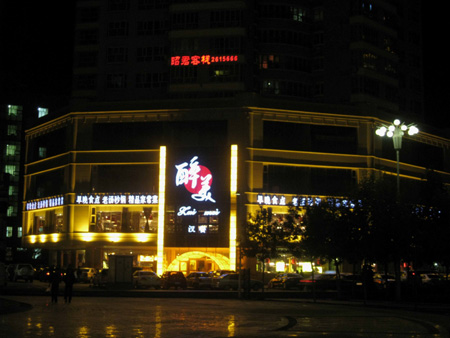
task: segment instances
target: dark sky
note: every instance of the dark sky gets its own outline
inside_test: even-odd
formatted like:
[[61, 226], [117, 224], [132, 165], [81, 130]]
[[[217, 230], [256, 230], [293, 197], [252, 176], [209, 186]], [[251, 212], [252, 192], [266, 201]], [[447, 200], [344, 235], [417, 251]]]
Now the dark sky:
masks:
[[[9, 0], [0, 2], [0, 30], [1, 37], [0, 54], [0, 103], [23, 104], [27, 102], [34, 107], [40, 105], [55, 109], [65, 106], [70, 95], [72, 56], [73, 25], [75, 4], [75, 0]], [[442, 126], [450, 127], [450, 122], [446, 119], [444, 114], [448, 110], [446, 103], [450, 87], [448, 83], [449, 69], [448, 56], [443, 51], [448, 29], [446, 25], [447, 19], [445, 11], [437, 11], [435, 7], [423, 8], [425, 78], [426, 110], [429, 121]], [[441, 39], [437, 44], [436, 38]]]
[[0, 73], [0, 103], [14, 104], [35, 106], [51, 107], [55, 108], [65, 106], [70, 92], [73, 42], [73, 24], [75, 9], [75, 0], [27, 0], [7, 0], [0, 2], [0, 48], [1, 52]]

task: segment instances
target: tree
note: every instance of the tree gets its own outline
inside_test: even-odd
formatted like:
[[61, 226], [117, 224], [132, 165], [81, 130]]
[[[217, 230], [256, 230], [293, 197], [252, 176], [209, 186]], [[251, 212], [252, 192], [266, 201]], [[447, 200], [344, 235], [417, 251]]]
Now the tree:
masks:
[[255, 257], [262, 263], [263, 269], [263, 280], [264, 278], [264, 266], [267, 259], [273, 259], [279, 257], [281, 251], [289, 247], [290, 243], [299, 240], [301, 230], [298, 224], [287, 219], [274, 218], [272, 212], [271, 208], [262, 208], [254, 215], [249, 214], [248, 219], [244, 227], [244, 235], [241, 244], [243, 254], [248, 257]]

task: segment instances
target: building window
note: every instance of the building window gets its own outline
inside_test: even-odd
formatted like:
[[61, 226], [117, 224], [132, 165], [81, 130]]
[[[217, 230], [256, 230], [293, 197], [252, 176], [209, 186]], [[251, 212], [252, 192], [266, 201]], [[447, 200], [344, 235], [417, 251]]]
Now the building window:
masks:
[[129, 0], [109, 0], [108, 3], [108, 9], [112, 11], [118, 11], [127, 10], [130, 8], [130, 4]]
[[7, 211], [7, 217], [11, 217], [15, 215], [15, 214], [14, 210], [15, 211], [13, 206], [8, 206]]
[[7, 144], [6, 147], [6, 155], [9, 156], [14, 156], [16, 155], [16, 151], [17, 147], [16, 145]]
[[48, 115], [48, 108], [44, 108], [38, 107], [38, 118], [41, 118], [47, 115]]
[[46, 158], [47, 156], [47, 148], [45, 147], [39, 147], [38, 152], [39, 158]]
[[98, 40], [98, 31], [96, 30], [80, 30], [77, 37], [77, 41], [79, 45], [87, 45], [96, 44]]
[[6, 236], [7, 238], [11, 238], [13, 235], [13, 227], [9, 226], [7, 226], [6, 229]]
[[186, 12], [182, 13], [176, 13], [172, 15], [171, 19], [171, 23], [172, 29], [193, 29], [198, 28], [199, 16], [200, 15], [196, 12]]
[[313, 11], [313, 15], [314, 21], [319, 22], [319, 21], [323, 21], [324, 17], [323, 8], [319, 7], [321, 8], [315, 8]]
[[242, 24], [242, 12], [238, 10], [220, 10], [222, 11], [218, 11], [212, 12], [210, 14], [210, 27], [215, 27], [213, 28], [222, 27], [232, 27], [241, 26]]
[[375, 55], [371, 53], [363, 53], [362, 58], [363, 56], [363, 68], [374, 70], [378, 69], [377, 68], [376, 64], [377, 64], [378, 57]]
[[128, 58], [128, 49], [126, 48], [120, 47], [116, 47], [114, 48], [108, 48], [107, 51], [107, 62], [110, 63], [122, 63], [127, 62]]
[[274, 94], [278, 95], [280, 92], [280, 88], [279, 83], [278, 81], [270, 80], [264, 80], [262, 86], [262, 92], [265, 93], [270, 94]]
[[165, 54], [166, 56], [166, 51], [164, 47], [162, 46], [155, 46], [151, 47], [143, 47], [137, 48], [137, 62], [145, 62], [160, 61], [164, 60]]
[[22, 227], [18, 227], [17, 231], [18, 233], [17, 232], [17, 237], [20, 238], [22, 237], [23, 233]]
[[172, 83], [195, 83], [197, 80], [197, 67], [172, 67], [170, 75], [171, 80], [169, 81]]
[[82, 90], [86, 90], [93, 89], [96, 87], [96, 75], [92, 74], [88, 74], [84, 75], [78, 75], [75, 79], [75, 88]]
[[132, 233], [146, 232], [155, 233], [157, 230], [157, 214], [146, 208], [142, 211], [129, 211], [125, 209], [122, 212], [118, 211], [98, 211], [95, 216], [95, 224], [91, 230], [97, 232], [134, 232]]
[[17, 126], [15, 125], [8, 125], [7, 128], [7, 133], [8, 137], [10, 135], [17, 135]]
[[241, 79], [241, 73], [240, 66], [238, 65], [217, 65], [216, 67], [212, 68], [211, 67], [210, 80], [212, 82], [231, 82], [240, 81]]
[[97, 52], [80, 52], [77, 58], [78, 62], [77, 66], [80, 67], [95, 67], [97, 64]]
[[18, 189], [14, 186], [9, 186], [8, 191], [8, 195], [11, 196], [15, 195], [17, 190]]
[[110, 37], [127, 36], [128, 34], [129, 25], [128, 22], [112, 22], [108, 24], [107, 32], [107, 36]]
[[146, 10], [163, 8], [166, 4], [166, 0], [139, 0], [138, 5], [138, 9], [141, 10]]
[[107, 88], [112, 89], [122, 89], [127, 87], [126, 83], [127, 79], [127, 76], [124, 74], [108, 74], [107, 77]]
[[16, 165], [5, 165], [5, 173], [9, 174], [13, 176], [16, 174]]
[[137, 74], [136, 77], [136, 87], [139, 88], [157, 88], [164, 87], [167, 82], [167, 74], [163, 73], [146, 73], [142, 74]]
[[11, 116], [17, 116], [18, 114], [18, 106], [10, 105], [8, 105], [8, 115]]
[[166, 26], [164, 21], [146, 21], [142, 22], [138, 22], [137, 25], [137, 35], [141, 36], [150, 35], [155, 35], [164, 33]]
[[77, 17], [79, 21], [80, 22], [84, 23], [95, 22], [98, 20], [99, 16], [99, 9], [95, 7], [82, 7], [77, 10]]
[[306, 11], [303, 9], [302, 8], [290, 7], [290, 11], [292, 16], [292, 19], [295, 21], [303, 22], [306, 15]]
[[260, 69], [268, 69], [279, 68], [280, 66], [280, 61], [279, 56], [275, 55], [260, 55]]

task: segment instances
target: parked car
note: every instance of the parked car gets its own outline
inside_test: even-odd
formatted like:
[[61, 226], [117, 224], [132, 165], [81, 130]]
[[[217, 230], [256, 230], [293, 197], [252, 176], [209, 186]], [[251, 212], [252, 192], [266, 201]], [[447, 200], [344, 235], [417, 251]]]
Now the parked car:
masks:
[[[214, 289], [231, 290], [238, 290], [239, 286], [239, 274], [237, 273], [229, 273], [231, 274], [226, 274], [221, 276], [216, 279], [213, 285]], [[263, 289], [263, 283], [260, 281], [255, 280], [251, 279], [250, 282], [250, 287], [252, 290], [257, 291], [261, 289]], [[241, 281], [241, 286], [243, 287], [244, 286], [244, 282], [242, 279]]]
[[138, 270], [133, 273], [133, 287], [136, 288], [150, 288], [159, 289], [161, 286], [161, 278], [154, 272], [152, 271]]
[[186, 278], [187, 282], [187, 286], [190, 287], [197, 289], [204, 288], [211, 288], [211, 282], [212, 280], [210, 275], [206, 272], [191, 272]]
[[22, 280], [26, 281], [33, 282], [34, 276], [34, 269], [32, 265], [24, 263], [19, 263], [21, 264], [10, 264], [8, 267], [9, 279], [12, 281]]
[[338, 278], [341, 288], [349, 287], [354, 284], [354, 280], [348, 276], [350, 276], [349, 274], [341, 273], [339, 276], [335, 273], [326, 273], [324, 274], [315, 274], [313, 280], [312, 276], [301, 280], [300, 279], [299, 288], [305, 291], [312, 291], [314, 286], [316, 291], [337, 290], [338, 284]]
[[108, 273], [109, 269], [105, 268], [95, 274], [92, 279], [90, 286], [97, 287], [104, 287], [107, 285], [108, 281]]
[[217, 280], [222, 276], [226, 274], [232, 273], [236, 273], [235, 271], [229, 270], [214, 270], [216, 271], [211, 271], [207, 274], [209, 274], [211, 278], [211, 284], [214, 285], [215, 285]]
[[77, 281], [81, 283], [90, 283], [93, 281], [92, 280], [97, 272], [97, 269], [88, 267], [83, 267], [76, 270], [77, 274]]
[[294, 273], [280, 273], [269, 281], [268, 287], [271, 288], [276, 288], [280, 287], [284, 289], [297, 288], [301, 287], [300, 286], [300, 282], [303, 278], [304, 277], [300, 274]]
[[419, 274], [422, 285], [425, 286], [429, 287], [440, 284], [442, 282], [443, 278], [440, 274], [432, 272], [419, 272], [421, 271], [417, 272]]
[[374, 277], [374, 282], [378, 288], [385, 288], [394, 284], [395, 282], [395, 276], [387, 274], [375, 274]]
[[165, 271], [161, 278], [161, 287], [165, 289], [169, 289], [169, 288], [173, 287], [176, 289], [180, 288], [185, 289], [187, 288], [187, 282], [185, 277], [183, 273], [178, 271]]

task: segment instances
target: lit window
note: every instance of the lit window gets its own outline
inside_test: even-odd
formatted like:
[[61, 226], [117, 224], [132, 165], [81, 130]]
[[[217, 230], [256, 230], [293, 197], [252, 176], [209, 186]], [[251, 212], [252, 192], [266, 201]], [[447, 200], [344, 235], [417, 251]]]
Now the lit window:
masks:
[[8, 206], [7, 211], [7, 217], [15, 216], [14, 215], [14, 207], [12, 206]]
[[10, 238], [11, 236], [12, 238], [13, 232], [13, 228], [11, 226], [7, 226], [6, 229], [6, 237]]
[[39, 147], [38, 151], [39, 153], [39, 158], [45, 158], [47, 154], [47, 148], [45, 147]]
[[16, 147], [17, 149], [16, 145], [7, 144], [6, 147], [6, 155], [9, 156], [14, 156], [16, 153]]
[[263, 92], [271, 94], [279, 94], [280, 90], [279, 89], [279, 82], [277, 81], [270, 80], [267, 80], [263, 81]]
[[7, 135], [17, 135], [17, 126], [15, 125], [8, 125], [7, 130]]
[[44, 117], [44, 116], [48, 115], [48, 109], [46, 108], [40, 108], [39, 106], [38, 111], [38, 118]]
[[10, 105], [8, 107], [8, 115], [11, 116], [17, 116], [18, 110], [18, 106]]
[[5, 173], [12, 175], [15, 175], [16, 171], [16, 165], [5, 165]]
[[16, 191], [16, 187], [14, 186], [9, 186], [8, 192], [9, 196], [13, 196], [14, 195]]
[[292, 17], [293, 20], [296, 21], [303, 22], [305, 14], [305, 10], [301, 8], [299, 8], [291, 7], [290, 9]]
[[17, 232], [18, 232], [17, 235], [18, 238], [21, 238], [23, 233], [22, 228], [23, 227], [18, 227]]

